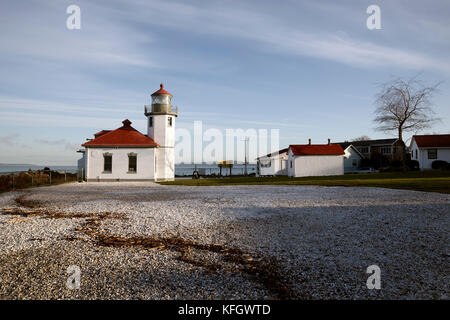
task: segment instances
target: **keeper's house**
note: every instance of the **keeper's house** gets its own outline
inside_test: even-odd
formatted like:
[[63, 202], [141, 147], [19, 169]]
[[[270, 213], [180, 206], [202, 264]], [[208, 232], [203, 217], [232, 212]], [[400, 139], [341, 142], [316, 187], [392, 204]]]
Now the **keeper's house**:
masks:
[[344, 175], [344, 151], [339, 144], [331, 144], [329, 138], [327, 144], [311, 144], [311, 139], [309, 139], [309, 143], [305, 145], [290, 145], [288, 149], [288, 176], [293, 177], [317, 176], [340, 175]]

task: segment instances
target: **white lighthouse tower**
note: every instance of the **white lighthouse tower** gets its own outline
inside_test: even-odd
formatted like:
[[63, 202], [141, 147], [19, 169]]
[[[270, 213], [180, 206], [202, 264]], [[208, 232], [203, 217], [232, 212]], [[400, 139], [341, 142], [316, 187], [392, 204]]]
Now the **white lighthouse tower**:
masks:
[[147, 135], [156, 142], [160, 146], [156, 149], [155, 156], [155, 180], [160, 181], [174, 180], [175, 166], [175, 158], [174, 154], [175, 140], [175, 120], [178, 114], [178, 108], [173, 108], [171, 104], [172, 95], [164, 89], [163, 85], [161, 82], [160, 89], [151, 95], [152, 102], [150, 111], [146, 105], [145, 108], [145, 114], [148, 119], [148, 131]]

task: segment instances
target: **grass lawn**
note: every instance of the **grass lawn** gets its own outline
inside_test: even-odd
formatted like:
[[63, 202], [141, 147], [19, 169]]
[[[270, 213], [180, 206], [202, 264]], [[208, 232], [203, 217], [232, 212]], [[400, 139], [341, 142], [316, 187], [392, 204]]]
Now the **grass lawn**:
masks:
[[232, 185], [309, 185], [332, 186], [355, 186], [378, 187], [398, 189], [403, 189], [432, 192], [437, 192], [450, 194], [450, 171], [436, 171], [431, 171], [401, 173], [397, 172], [387, 173], [352, 174], [337, 176], [304, 177], [300, 178], [290, 178], [285, 176], [273, 177], [241, 177], [225, 178], [189, 179], [178, 180], [167, 182], [161, 182], [161, 184], [168, 185], [207, 186]]

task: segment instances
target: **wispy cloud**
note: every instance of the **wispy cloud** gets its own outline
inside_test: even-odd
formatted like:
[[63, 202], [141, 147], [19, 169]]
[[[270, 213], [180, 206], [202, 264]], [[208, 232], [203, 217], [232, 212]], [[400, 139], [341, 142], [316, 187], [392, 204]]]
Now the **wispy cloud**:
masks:
[[[138, 15], [133, 17], [142, 23], [191, 32], [195, 34], [204, 34], [250, 40], [255, 44], [260, 45], [260, 49], [273, 52], [291, 55], [301, 55], [336, 61], [358, 67], [371, 67], [388, 66], [402, 67], [408, 69], [429, 69], [443, 71], [450, 73], [450, 64], [448, 60], [415, 52], [408, 47], [403, 48], [399, 45], [393, 46], [378, 44], [359, 37], [351, 37], [342, 32], [302, 31], [302, 23], [296, 24], [277, 18], [269, 13], [261, 12], [254, 5], [250, 8], [238, 4], [232, 5], [205, 5], [199, 6], [192, 3], [187, 3], [134, 0], [131, 5], [140, 9]], [[340, 12], [344, 12], [345, 7], [339, 4]], [[167, 19], [165, 13], [170, 12], [171, 19]], [[352, 16], [357, 16], [354, 9], [351, 9]], [[340, 17], [345, 23], [346, 16]]]
[[[277, 54], [306, 56], [335, 61], [357, 67], [365, 67], [394, 66], [409, 69], [430, 69], [450, 73], [450, 62], [438, 56], [432, 56], [413, 50], [409, 47], [407, 38], [393, 46], [372, 42], [357, 33], [351, 35], [342, 31], [323, 31], [328, 28], [320, 28], [316, 31], [310, 26], [307, 32], [301, 22], [274, 15], [263, 6], [237, 2], [231, 4], [212, 1], [207, 3], [191, 2], [130, 0], [125, 7], [121, 1], [109, 1], [110, 6], [94, 2], [80, 1], [79, 5], [82, 9], [83, 21], [82, 29], [75, 32], [69, 31], [59, 24], [64, 17], [61, 12], [63, 5], [57, 6], [52, 2], [40, 2], [39, 7], [48, 6], [37, 15], [34, 10], [20, 10], [20, 14], [6, 15], [0, 22], [0, 27], [4, 30], [14, 27], [12, 31], [5, 34], [0, 38], [0, 46], [2, 53], [17, 54], [60, 61], [83, 62], [93, 65], [125, 65], [149, 68], [171, 68], [164, 61], [163, 54], [149, 48], [156, 47], [160, 36], [154, 26], [191, 35], [204, 35], [249, 41], [246, 46]], [[354, 8], [340, 4], [327, 3], [318, 6], [306, 5], [316, 12], [337, 12], [334, 16], [344, 25], [349, 16], [354, 20], [365, 13], [357, 14]], [[432, 26], [442, 33], [443, 27], [438, 23], [422, 19], [419, 24]], [[189, 69], [187, 63], [184, 68]]]
[[49, 1], [29, 1], [25, 11], [23, 6], [15, 6], [9, 3], [8, 14], [4, 15], [0, 21], [0, 29], [9, 30], [0, 37], [1, 54], [10, 54], [49, 60], [53, 62], [84, 63], [95, 66], [104, 65], [124, 65], [146, 67], [153, 67], [153, 62], [151, 56], [151, 52], [139, 50], [139, 45], [152, 43], [152, 35], [132, 29], [126, 24], [114, 22], [114, 11], [104, 6], [95, 5], [85, 1], [80, 1], [82, 8], [82, 29], [75, 31], [68, 30], [65, 26], [65, 19], [69, 16], [64, 12], [69, 3]]
[[77, 143], [73, 143], [65, 139], [52, 140], [40, 139], [35, 139], [34, 141], [35, 143], [47, 145], [52, 146], [60, 146], [64, 147], [64, 150], [70, 151], [74, 151], [81, 146]]
[[0, 144], [6, 145], [9, 146], [15, 146], [17, 142], [17, 138], [20, 136], [17, 134], [11, 134], [4, 136], [0, 136]]
[[133, 108], [133, 104], [131, 103], [103, 102], [103, 106], [93, 105], [93, 101], [87, 102], [89, 103], [77, 105], [46, 100], [17, 98], [13, 97], [4, 97], [0, 96], [0, 111], [22, 110], [31, 111], [50, 111], [53, 113], [62, 113], [66, 114], [69, 113], [82, 115], [91, 114], [121, 113], [128, 109], [128, 113], [134, 113], [139, 111], [143, 112], [143, 106], [141, 110], [136, 107]]

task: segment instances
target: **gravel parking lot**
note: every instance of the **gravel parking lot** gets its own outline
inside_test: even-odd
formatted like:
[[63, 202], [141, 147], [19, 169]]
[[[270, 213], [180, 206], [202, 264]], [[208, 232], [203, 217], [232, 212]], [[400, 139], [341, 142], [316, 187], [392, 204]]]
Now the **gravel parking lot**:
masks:
[[[121, 183], [75, 183], [0, 194], [0, 299], [11, 299], [252, 299], [449, 299], [449, 257], [450, 195], [376, 188], [297, 186], [228, 186], [206, 187], [167, 186], [137, 182]], [[381, 290], [369, 290], [366, 285], [368, 266], [376, 264], [381, 268]], [[71, 273], [66, 269], [73, 264], [81, 269], [79, 289], [68, 289], [66, 282]]]

